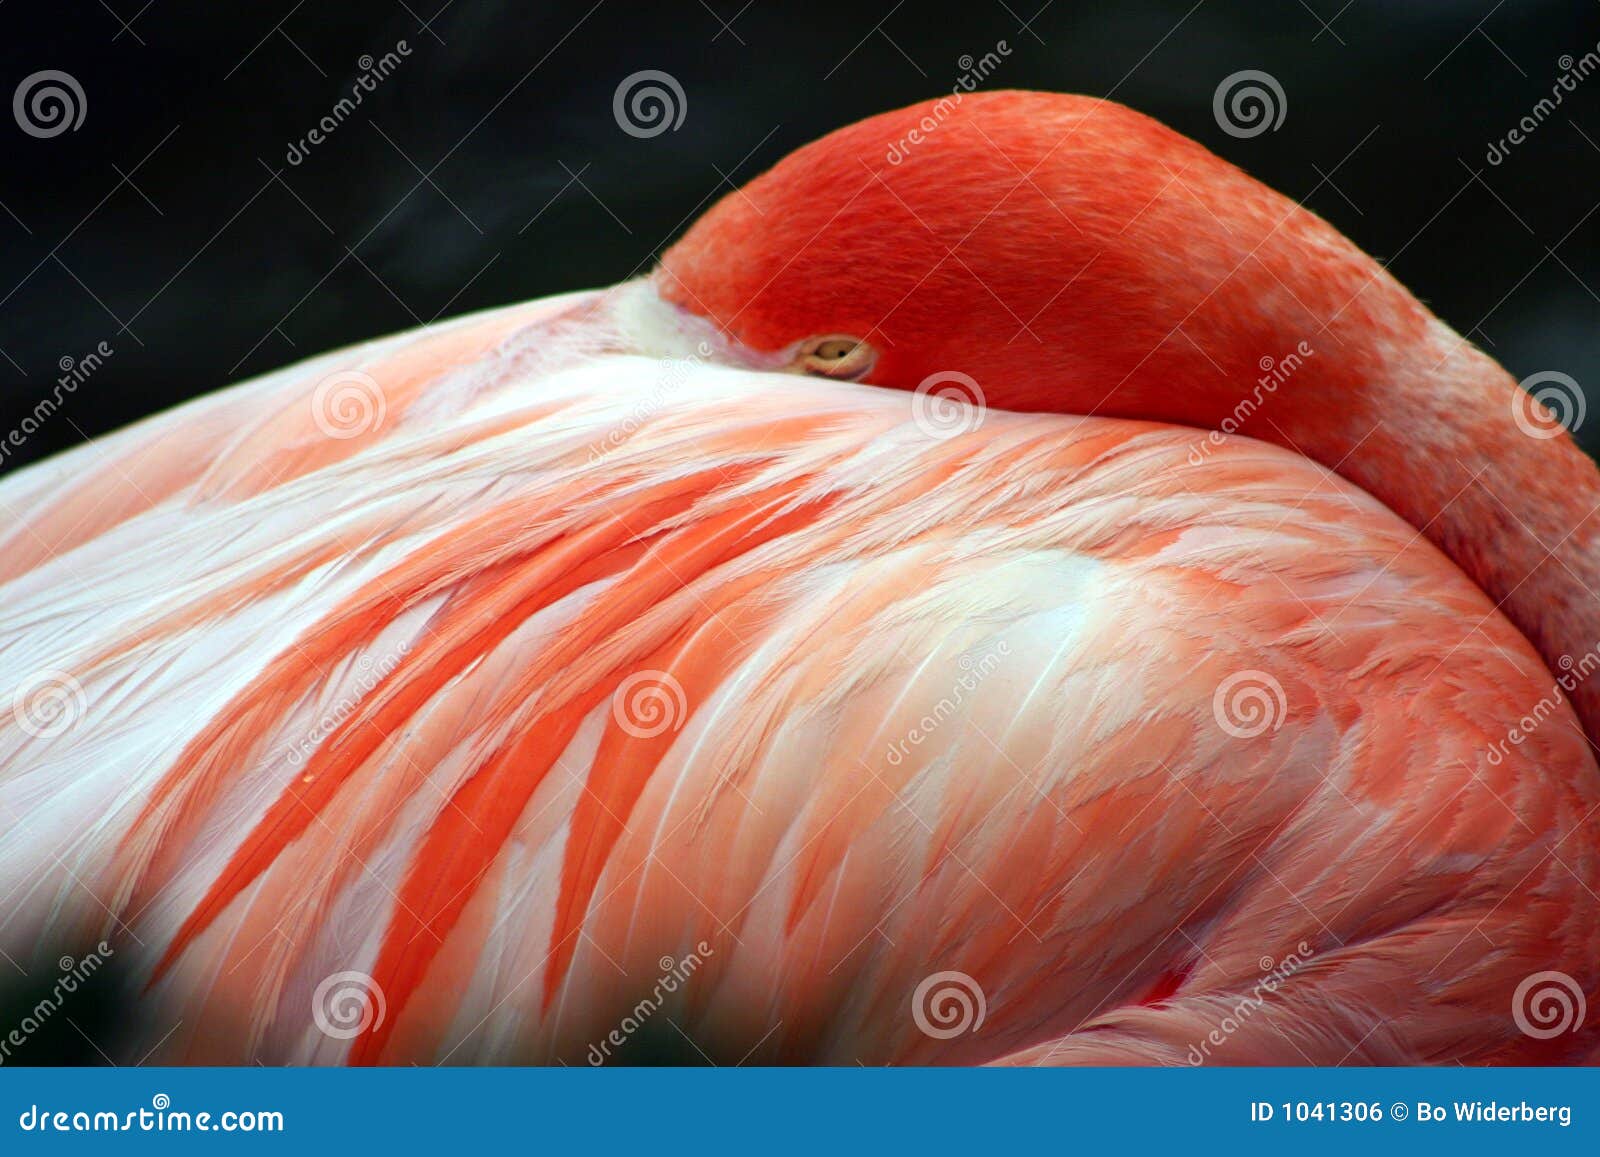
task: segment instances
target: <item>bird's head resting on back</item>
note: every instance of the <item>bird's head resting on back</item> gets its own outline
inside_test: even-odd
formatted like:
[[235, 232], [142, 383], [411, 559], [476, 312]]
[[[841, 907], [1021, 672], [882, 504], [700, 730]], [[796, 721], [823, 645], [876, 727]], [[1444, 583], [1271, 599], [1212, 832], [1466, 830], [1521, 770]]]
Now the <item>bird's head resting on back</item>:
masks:
[[[712, 322], [738, 344], [794, 368], [910, 389], [937, 372], [957, 371], [975, 378], [992, 404], [1008, 409], [1117, 414], [1217, 426], [1233, 409], [1238, 382], [1255, 383], [1262, 359], [1335, 344], [1322, 322], [1354, 297], [1352, 330], [1380, 304], [1393, 342], [1413, 346], [1423, 337], [1430, 315], [1393, 283], [1362, 286], [1378, 268], [1329, 227], [1188, 139], [1125, 107], [1070, 95], [1004, 92], [955, 97], [867, 119], [802, 148], [710, 210], [665, 256], [655, 282], [665, 299]], [[1372, 350], [1341, 349], [1322, 364], [1349, 374], [1373, 370]]]
[[[866, 119], [805, 146], [711, 208], [664, 256], [645, 291], [670, 329], [708, 341], [718, 357], [759, 368], [821, 375], [910, 390], [949, 370], [972, 377], [989, 407], [1152, 419], [1257, 437], [1313, 458], [1379, 498], [1436, 542], [1515, 620], [1552, 666], [1600, 644], [1600, 527], [1600, 475], [1565, 433], [1542, 439], [1523, 434], [1512, 411], [1549, 421], [1499, 365], [1453, 332], [1370, 257], [1323, 220], [1182, 135], [1115, 103], [1055, 93], [996, 92], [955, 95]], [[1600, 737], [1600, 685], [1573, 693], [1592, 739]]]

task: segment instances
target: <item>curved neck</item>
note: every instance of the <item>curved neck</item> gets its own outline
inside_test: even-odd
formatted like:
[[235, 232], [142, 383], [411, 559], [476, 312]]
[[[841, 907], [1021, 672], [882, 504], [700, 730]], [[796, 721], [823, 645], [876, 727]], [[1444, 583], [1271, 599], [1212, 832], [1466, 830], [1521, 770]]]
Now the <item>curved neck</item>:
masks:
[[[1529, 639], [1572, 702], [1591, 742], [1600, 750], [1600, 672], [1581, 680], [1600, 660], [1600, 473], [1595, 464], [1499, 364], [1439, 320], [1382, 266], [1321, 219], [1226, 166], [1209, 173], [1205, 185], [1214, 201], [1202, 212], [1191, 198], [1162, 199], [1132, 225], [1153, 289], [1170, 302], [1155, 354], [1109, 366], [1117, 386], [1106, 408], [1244, 433], [1308, 456], [1381, 500], [1455, 561]], [[1216, 220], [1228, 220], [1223, 242], [1202, 254], [1170, 243], [1178, 235], [1216, 237]], [[1553, 409], [1582, 412], [1576, 384], [1567, 379], [1551, 393]]]
[[1385, 503], [1451, 557], [1530, 640], [1573, 704], [1591, 742], [1600, 748], [1600, 671], [1589, 677], [1600, 651], [1600, 469], [1495, 361], [1431, 317], [1426, 337], [1374, 381], [1344, 393], [1350, 421], [1335, 426], [1322, 413], [1300, 414], [1291, 407], [1268, 414], [1277, 424], [1248, 422], [1241, 428], [1250, 435], [1289, 446], [1323, 464]]

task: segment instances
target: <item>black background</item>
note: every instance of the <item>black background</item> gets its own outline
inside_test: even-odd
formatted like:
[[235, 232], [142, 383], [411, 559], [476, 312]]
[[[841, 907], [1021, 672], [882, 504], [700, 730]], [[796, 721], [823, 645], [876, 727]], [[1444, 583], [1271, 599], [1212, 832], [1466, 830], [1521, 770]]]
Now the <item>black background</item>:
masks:
[[[1315, 209], [1382, 259], [1444, 318], [1491, 350], [1518, 376], [1551, 369], [1600, 385], [1600, 71], [1589, 77], [1498, 167], [1485, 152], [1552, 90], [1564, 58], [1598, 50], [1600, 5], [1591, 0], [1310, 0], [1090, 3], [995, 0], [936, 5], [876, 0], [841, 7], [718, 0], [638, 5], [622, 0], [543, 5], [430, 0], [186, 4], [165, 0], [12, 0], [0, 6], [0, 97], [37, 70], [62, 69], [82, 84], [88, 109], [78, 130], [36, 140], [0, 114], [0, 435], [53, 389], [61, 358], [80, 359], [104, 339], [115, 353], [5, 464], [5, 470], [218, 386], [354, 341], [490, 305], [613, 282], [643, 269], [709, 200], [811, 138], [869, 113], [949, 91], [963, 71], [962, 57], [1012, 49], [986, 84], [1105, 94], [1161, 118]], [[1279, 130], [1244, 140], [1224, 134], [1211, 113], [1218, 82], [1242, 68], [1269, 71], [1286, 90], [1287, 114]], [[625, 134], [613, 119], [612, 96], [622, 79], [644, 68], [670, 72], [687, 94], [682, 127], [647, 140]], [[411, 55], [299, 166], [285, 155], [350, 90], [364, 55], [380, 56], [404, 40]], [[1600, 447], [1600, 398], [1579, 436]]]

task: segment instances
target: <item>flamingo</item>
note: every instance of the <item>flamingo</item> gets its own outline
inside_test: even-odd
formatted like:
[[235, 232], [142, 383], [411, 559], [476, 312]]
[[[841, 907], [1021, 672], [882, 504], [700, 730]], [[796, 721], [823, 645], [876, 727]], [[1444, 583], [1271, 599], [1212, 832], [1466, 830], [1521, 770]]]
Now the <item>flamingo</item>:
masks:
[[1596, 469], [1541, 404], [1330, 225], [1180, 134], [1108, 100], [994, 91], [882, 113], [804, 147], [708, 210], [644, 278], [449, 321], [326, 355], [205, 397], [12, 475], [0, 487], [0, 887], [5, 955], [48, 973], [63, 945], [116, 957], [135, 1024], [127, 1051], [167, 1063], [625, 1063], [652, 1033], [695, 1061], [834, 1064], [1557, 1063], [1597, 1047], [1600, 684]]

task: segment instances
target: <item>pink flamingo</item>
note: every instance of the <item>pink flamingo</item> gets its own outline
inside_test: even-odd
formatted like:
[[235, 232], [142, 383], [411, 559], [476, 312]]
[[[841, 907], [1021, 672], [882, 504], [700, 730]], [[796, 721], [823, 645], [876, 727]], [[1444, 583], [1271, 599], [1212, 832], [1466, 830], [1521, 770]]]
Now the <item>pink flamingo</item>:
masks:
[[[143, 1050], [174, 1062], [623, 1061], [635, 1033], [674, 1033], [717, 1061], [875, 1063], [1560, 1062], [1596, 1047], [1600, 777], [1587, 739], [1600, 738], [1597, 471], [1535, 400], [1329, 225], [1193, 143], [1124, 107], [1083, 98], [1007, 91], [885, 113], [814, 142], [711, 209], [642, 281], [478, 315], [329, 355], [202, 399], [14, 475], [1, 486], [0, 887], [5, 953], [46, 969], [63, 944], [114, 953], [133, 976]], [[933, 123], [897, 164], [885, 149]]]

